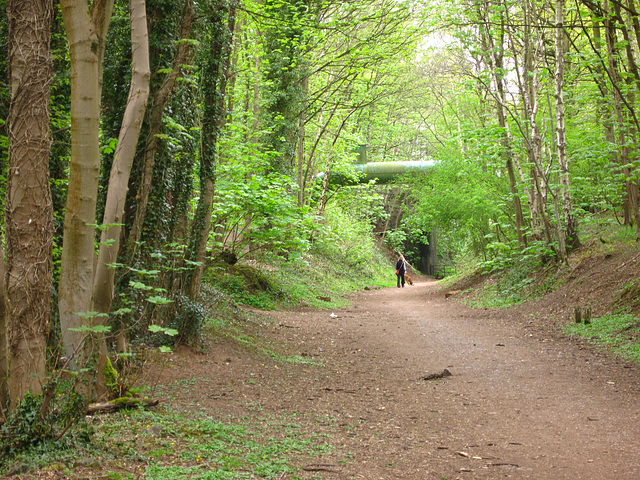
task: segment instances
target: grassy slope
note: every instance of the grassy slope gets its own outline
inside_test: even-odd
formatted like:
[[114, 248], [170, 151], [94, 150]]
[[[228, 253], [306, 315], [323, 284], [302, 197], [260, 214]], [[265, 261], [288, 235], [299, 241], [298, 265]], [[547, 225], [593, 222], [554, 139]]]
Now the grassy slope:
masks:
[[[443, 283], [448, 289], [461, 291], [461, 296], [468, 305], [478, 308], [516, 308], [524, 315], [535, 317], [537, 322], [544, 322], [569, 334], [586, 338], [603, 349], [621, 356], [626, 360], [640, 362], [640, 277], [637, 267], [640, 256], [640, 246], [635, 240], [635, 228], [621, 227], [614, 219], [605, 217], [593, 217], [582, 223], [581, 230], [582, 246], [571, 254], [568, 265], [539, 264], [536, 259], [518, 262], [510, 269], [489, 275], [478, 272], [461, 277], [448, 279]], [[576, 308], [584, 312], [591, 311], [593, 318], [589, 324], [574, 322]]]

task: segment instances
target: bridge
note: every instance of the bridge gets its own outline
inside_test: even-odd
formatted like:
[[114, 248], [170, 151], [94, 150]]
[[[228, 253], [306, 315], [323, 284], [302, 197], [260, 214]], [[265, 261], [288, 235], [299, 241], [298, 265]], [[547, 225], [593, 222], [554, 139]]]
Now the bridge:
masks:
[[[336, 186], [351, 186], [373, 181], [377, 184], [389, 184], [408, 173], [428, 171], [436, 165], [435, 160], [403, 161], [377, 162], [367, 162], [366, 157], [366, 145], [360, 145], [355, 150], [358, 155], [358, 160], [351, 165], [358, 173], [357, 177], [340, 173], [330, 173], [329, 184]], [[436, 237], [435, 232], [431, 232], [426, 235], [429, 243], [408, 243], [404, 245], [406, 251], [411, 250], [414, 266], [423, 273], [439, 278], [445, 276], [445, 270], [439, 263], [437, 257]], [[377, 225], [376, 230], [383, 235], [390, 228], [398, 228], [404, 213], [401, 203], [404, 203], [400, 192], [391, 203], [384, 206], [390, 216], [384, 225]], [[316, 178], [320, 181], [325, 174], [321, 173]], [[397, 203], [400, 198], [400, 205]]]

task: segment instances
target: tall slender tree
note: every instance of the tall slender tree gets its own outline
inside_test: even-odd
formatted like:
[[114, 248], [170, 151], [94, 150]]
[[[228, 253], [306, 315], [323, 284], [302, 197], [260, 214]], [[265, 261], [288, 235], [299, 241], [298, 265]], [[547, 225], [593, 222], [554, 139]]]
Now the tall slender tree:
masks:
[[[76, 368], [84, 367], [90, 359], [98, 359], [91, 363], [97, 373], [103, 374], [106, 349], [103, 338], [83, 345], [87, 333], [78, 330], [84, 325], [91, 327], [97, 323], [96, 317], [86, 316], [90, 311], [95, 269], [95, 233], [98, 178], [100, 167], [99, 133], [102, 78], [105, 42], [113, 7], [113, 0], [61, 0], [63, 18], [70, 49], [71, 71], [71, 154], [67, 200], [65, 210], [59, 293], [59, 309], [63, 340], [66, 352]], [[98, 382], [97, 398], [106, 394], [104, 382]], [[87, 399], [94, 395], [90, 391], [91, 385], [87, 380]]]
[[210, 6], [209, 25], [212, 30], [208, 56], [202, 74], [202, 87], [204, 100], [200, 160], [200, 184], [201, 192], [195, 216], [193, 234], [191, 239], [190, 254], [191, 260], [198, 264], [190, 277], [187, 287], [187, 295], [194, 300], [198, 293], [204, 269], [204, 263], [211, 226], [212, 207], [214, 198], [218, 142], [227, 115], [225, 110], [226, 90], [228, 80], [234, 31], [235, 31], [237, 1], [222, 0]]
[[580, 245], [578, 234], [577, 222], [574, 215], [569, 172], [569, 167], [567, 155], [565, 119], [564, 92], [565, 58], [565, 0], [556, 0], [555, 7], [555, 25], [556, 29], [555, 42], [555, 54], [556, 64], [554, 88], [556, 121], [556, 151], [558, 160], [560, 191], [562, 199], [562, 211], [564, 223], [564, 232], [560, 234], [566, 237], [561, 239], [561, 243], [565, 243], [574, 248]]
[[130, 173], [135, 155], [149, 94], [150, 69], [149, 58], [149, 48], [145, 0], [130, 0], [130, 11], [132, 67], [132, 74], [128, 100], [123, 119], [109, 179], [98, 258], [93, 286], [91, 311], [109, 315], [113, 299], [115, 271], [113, 264], [117, 261]]

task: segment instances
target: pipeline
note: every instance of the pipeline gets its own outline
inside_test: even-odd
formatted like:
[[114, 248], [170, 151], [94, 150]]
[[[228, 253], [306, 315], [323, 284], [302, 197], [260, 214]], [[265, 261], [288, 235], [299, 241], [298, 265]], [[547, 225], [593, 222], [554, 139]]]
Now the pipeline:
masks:
[[[367, 183], [372, 180], [375, 180], [377, 184], [386, 184], [391, 182], [400, 176], [409, 172], [416, 172], [427, 171], [435, 166], [435, 160], [426, 160], [422, 161], [409, 161], [357, 163], [352, 165], [355, 170], [361, 174], [356, 182], [345, 174], [335, 173], [331, 173], [330, 184], [343, 186], [350, 185], [354, 185], [358, 183]], [[325, 173], [319, 173], [316, 180], [321, 180]]]

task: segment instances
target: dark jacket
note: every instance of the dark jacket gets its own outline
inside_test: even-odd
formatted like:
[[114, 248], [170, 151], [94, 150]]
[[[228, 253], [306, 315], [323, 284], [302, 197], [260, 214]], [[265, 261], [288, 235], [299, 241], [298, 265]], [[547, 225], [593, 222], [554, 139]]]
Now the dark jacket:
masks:
[[406, 270], [406, 264], [404, 260], [403, 259], [399, 259], [396, 263], [396, 270], [400, 273], [404, 273]]

